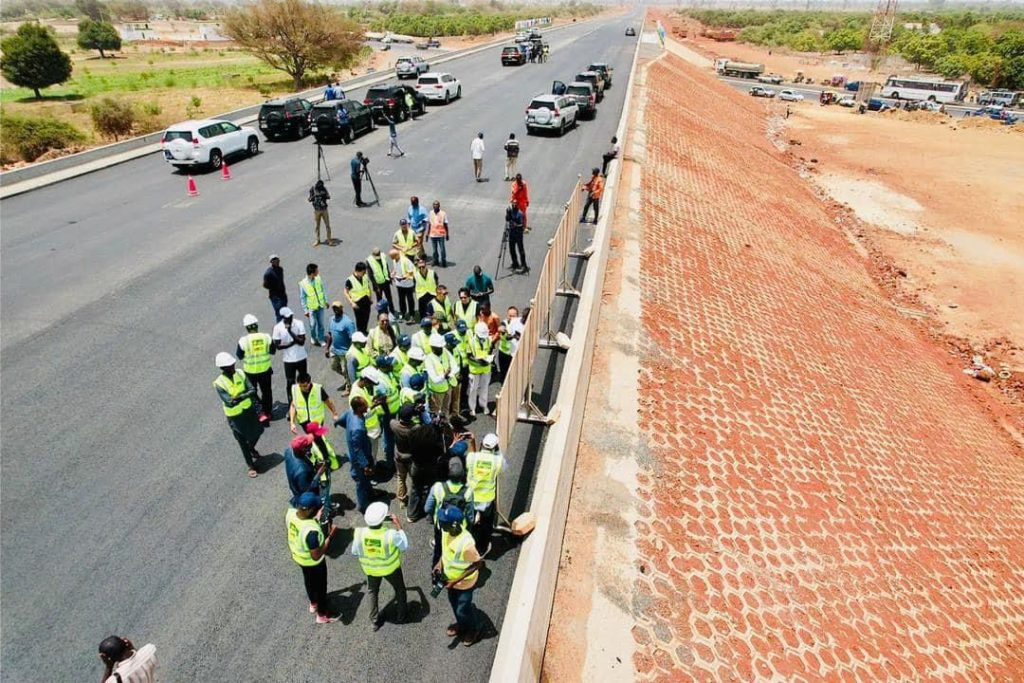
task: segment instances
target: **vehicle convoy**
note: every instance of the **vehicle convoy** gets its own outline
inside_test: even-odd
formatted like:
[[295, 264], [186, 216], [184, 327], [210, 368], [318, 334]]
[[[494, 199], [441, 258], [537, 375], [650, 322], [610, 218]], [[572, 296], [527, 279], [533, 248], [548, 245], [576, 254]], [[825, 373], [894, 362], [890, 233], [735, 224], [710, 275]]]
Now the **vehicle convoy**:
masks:
[[603, 78], [605, 82], [605, 90], [612, 88], [612, 72], [614, 69], [603, 62], [595, 62], [597, 63], [592, 63], [587, 67], [587, 71], [591, 71], [599, 73]]
[[577, 124], [579, 111], [575, 98], [567, 95], [553, 95], [539, 95], [533, 98], [526, 111], [526, 126], [528, 135], [540, 130], [557, 130], [560, 137], [570, 128]]
[[756, 97], [774, 98], [777, 94], [775, 90], [761, 86], [755, 86], [750, 88], [748, 92], [751, 96]]
[[776, 74], [772, 73], [773, 74], [763, 74], [756, 77], [756, 79], [758, 82], [776, 85], [782, 84], [784, 79], [781, 75]]
[[[385, 115], [396, 122], [401, 122], [425, 112], [425, 97], [414, 88], [404, 84], [381, 84], [369, 88], [362, 103], [371, 109], [373, 118], [377, 124], [382, 125], [386, 124]], [[407, 102], [406, 94], [412, 97], [412, 107]]]
[[411, 78], [416, 78], [421, 74], [429, 72], [429, 64], [419, 56], [413, 55], [411, 56], [401, 57], [396, 60], [395, 68], [397, 79]]
[[503, 66], [516, 65], [522, 65], [527, 63], [527, 53], [525, 45], [517, 43], [516, 45], [503, 47], [500, 59]]
[[592, 119], [596, 117], [597, 113], [597, 103], [596, 94], [593, 85], [587, 82], [575, 82], [567, 84], [560, 81], [554, 81], [552, 89], [552, 94], [559, 95], [565, 95], [574, 98], [578, 107], [578, 114], [581, 119]]
[[420, 76], [415, 87], [418, 92], [428, 101], [442, 102], [447, 104], [452, 100], [460, 98], [462, 94], [462, 87], [460, 82], [448, 72], [430, 72]]
[[584, 71], [575, 75], [574, 82], [586, 82], [591, 84], [594, 88], [597, 102], [603, 101], [606, 82], [600, 73], [595, 71]]
[[342, 142], [348, 145], [357, 135], [375, 130], [371, 109], [360, 103], [352, 100], [337, 101], [333, 100], [319, 103], [314, 106], [310, 114], [311, 130], [317, 142], [321, 143], [330, 142]]
[[721, 75], [727, 76], [747, 78], [755, 78], [764, 72], [764, 68], [763, 64], [736, 62], [725, 58], [720, 58], [715, 61], [716, 72]]
[[302, 98], [290, 97], [270, 100], [262, 104], [257, 117], [258, 125], [268, 140], [276, 140], [284, 138], [300, 139], [309, 133], [309, 112], [312, 108], [312, 103]]
[[259, 138], [256, 130], [246, 126], [239, 126], [231, 122], [216, 119], [183, 121], [166, 129], [161, 138], [160, 144], [165, 161], [180, 169], [198, 166], [206, 166], [218, 170], [226, 157], [238, 154], [254, 156], [259, 152]]

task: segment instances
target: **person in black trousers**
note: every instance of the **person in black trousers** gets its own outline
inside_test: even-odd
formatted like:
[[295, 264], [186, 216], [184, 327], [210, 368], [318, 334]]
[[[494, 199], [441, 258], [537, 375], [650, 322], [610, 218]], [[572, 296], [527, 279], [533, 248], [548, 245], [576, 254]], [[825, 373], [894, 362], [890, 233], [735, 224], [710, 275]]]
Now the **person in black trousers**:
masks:
[[524, 274], [530, 271], [526, 258], [523, 242], [524, 228], [524, 217], [516, 203], [512, 201], [506, 211], [505, 219], [508, 233], [508, 247], [511, 260], [511, 270]]
[[274, 310], [275, 318], [275, 322], [279, 322], [283, 319], [280, 313], [281, 308], [286, 307], [288, 302], [283, 273], [278, 255], [274, 254], [269, 257], [270, 265], [265, 272], [263, 278], [263, 287], [268, 290], [269, 299]]
[[355, 203], [357, 207], [362, 207], [367, 205], [361, 200], [361, 181], [363, 169], [363, 153], [359, 150], [350, 162], [350, 175], [355, 194]]

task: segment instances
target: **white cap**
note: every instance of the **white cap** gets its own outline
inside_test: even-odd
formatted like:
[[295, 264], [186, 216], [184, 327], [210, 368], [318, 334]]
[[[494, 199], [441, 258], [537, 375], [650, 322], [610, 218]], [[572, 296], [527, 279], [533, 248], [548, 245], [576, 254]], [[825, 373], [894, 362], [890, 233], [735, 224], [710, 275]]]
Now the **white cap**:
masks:
[[280, 258], [279, 257], [277, 254], [271, 254], [269, 257], [269, 261], [272, 261]]
[[361, 378], [366, 379], [376, 384], [381, 382], [381, 376], [378, 370], [372, 367], [368, 366], [361, 371], [360, 376]]
[[497, 435], [493, 433], [488, 433], [483, 439], [482, 444], [484, 448], [489, 449], [494, 449], [498, 448], [499, 444], [499, 440]]
[[432, 348], [445, 348], [446, 345], [444, 339], [440, 334], [434, 333], [429, 337], [429, 343]]
[[481, 339], [485, 339], [490, 336], [489, 332], [489, 328], [486, 322], [477, 322], [474, 328], [475, 333], [477, 337]]
[[425, 354], [422, 348], [417, 346], [410, 349], [408, 353], [408, 358], [411, 360], [425, 361]]
[[366, 343], [367, 339], [366, 335], [360, 331], [358, 331], [353, 334], [351, 339], [352, 343]]
[[367, 525], [373, 527], [381, 525], [387, 517], [389, 513], [389, 509], [387, 503], [378, 501], [370, 504], [367, 508], [364, 514], [364, 519]]
[[243, 326], [246, 327], [258, 324], [258, 320], [255, 315], [251, 314], [246, 314], [243, 318]]
[[282, 318], [293, 317], [294, 313], [289, 307], [282, 307], [279, 312]]
[[216, 355], [215, 360], [216, 366], [222, 368], [234, 365], [237, 363], [237, 359], [232, 354], [225, 352], [221, 352]]

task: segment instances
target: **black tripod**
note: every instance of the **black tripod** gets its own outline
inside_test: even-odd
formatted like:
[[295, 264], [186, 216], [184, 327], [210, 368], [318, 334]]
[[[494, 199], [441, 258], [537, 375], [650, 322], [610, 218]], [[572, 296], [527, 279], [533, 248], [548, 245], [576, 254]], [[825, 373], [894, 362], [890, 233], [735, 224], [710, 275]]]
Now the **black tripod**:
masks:
[[375, 205], [380, 206], [379, 196], [373, 180], [368, 168], [367, 160], [364, 158], [362, 169], [363, 175], [368, 182], [374, 195], [374, 200], [365, 204], [366, 206]]
[[499, 250], [497, 265], [495, 272], [495, 279], [500, 279], [502, 271], [501, 269], [503, 265], [509, 244], [509, 225], [506, 221]]
[[315, 163], [316, 167], [316, 177], [318, 181], [323, 179], [322, 176], [326, 176], [326, 180], [330, 181], [331, 179], [328, 166], [321, 145], [319, 141], [314, 141], [317, 151], [316, 159]]

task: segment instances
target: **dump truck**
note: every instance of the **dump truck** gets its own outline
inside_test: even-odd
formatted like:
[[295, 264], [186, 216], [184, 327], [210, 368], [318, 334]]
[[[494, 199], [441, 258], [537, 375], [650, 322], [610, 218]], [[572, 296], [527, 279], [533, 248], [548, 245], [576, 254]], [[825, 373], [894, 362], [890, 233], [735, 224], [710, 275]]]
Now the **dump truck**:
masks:
[[717, 59], [715, 63], [716, 72], [721, 75], [727, 76], [747, 78], [755, 78], [764, 72], [764, 65], [760, 64], [739, 62], [727, 59]]

